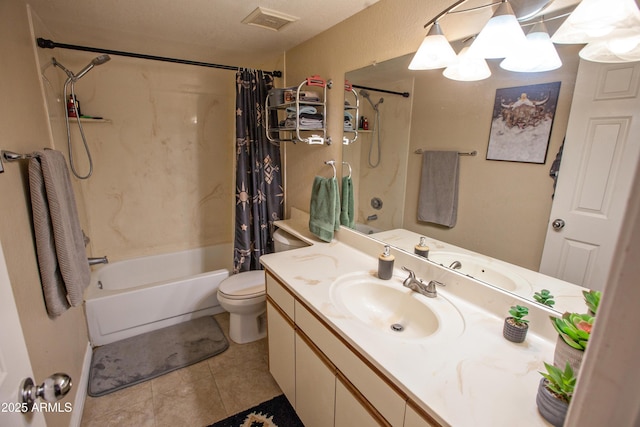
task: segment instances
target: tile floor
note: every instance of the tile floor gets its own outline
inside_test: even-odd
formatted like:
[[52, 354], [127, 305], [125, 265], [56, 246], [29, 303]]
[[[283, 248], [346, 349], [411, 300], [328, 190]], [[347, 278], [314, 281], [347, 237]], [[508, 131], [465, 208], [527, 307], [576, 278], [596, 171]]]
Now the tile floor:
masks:
[[230, 344], [226, 351], [209, 359], [140, 384], [97, 398], [87, 396], [81, 426], [86, 427], [125, 426], [172, 427], [187, 426], [191, 427], [206, 426], [281, 394], [280, 389], [268, 371], [266, 338], [256, 342], [240, 345], [233, 342], [228, 338], [229, 316], [227, 312], [214, 316], [222, 328]]

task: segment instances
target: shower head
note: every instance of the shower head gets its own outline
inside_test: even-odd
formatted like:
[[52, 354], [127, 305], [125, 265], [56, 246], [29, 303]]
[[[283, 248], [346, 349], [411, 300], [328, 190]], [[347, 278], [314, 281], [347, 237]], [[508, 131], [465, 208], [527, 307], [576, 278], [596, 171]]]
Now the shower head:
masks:
[[73, 77], [73, 81], [77, 81], [81, 78], [93, 68], [94, 66], [103, 64], [108, 61], [110, 60], [110, 56], [105, 54], [104, 54], [94, 58], [91, 62]]
[[365, 98], [370, 99], [370, 93], [364, 89], [361, 89], [359, 92], [360, 95]]

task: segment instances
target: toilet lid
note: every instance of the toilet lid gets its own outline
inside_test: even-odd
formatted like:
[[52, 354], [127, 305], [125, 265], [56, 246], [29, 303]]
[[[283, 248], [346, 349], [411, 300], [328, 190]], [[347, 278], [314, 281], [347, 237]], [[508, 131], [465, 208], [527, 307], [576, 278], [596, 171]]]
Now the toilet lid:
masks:
[[264, 295], [265, 293], [265, 273], [261, 270], [244, 272], [233, 275], [222, 281], [219, 287], [219, 292], [230, 298], [243, 299]]

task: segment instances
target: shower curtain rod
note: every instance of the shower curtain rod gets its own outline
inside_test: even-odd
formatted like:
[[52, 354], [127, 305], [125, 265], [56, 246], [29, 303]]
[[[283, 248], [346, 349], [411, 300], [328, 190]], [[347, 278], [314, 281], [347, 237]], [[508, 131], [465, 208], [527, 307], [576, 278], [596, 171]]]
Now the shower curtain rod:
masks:
[[352, 87], [379, 92], [397, 95], [403, 96], [403, 97], [407, 98], [411, 95], [410, 94], [409, 92], [400, 92], [387, 90], [364, 86], [353, 84], [352, 83]]
[[[60, 48], [76, 50], [99, 53], [122, 56], [144, 59], [168, 62], [221, 69], [230, 70], [238, 70], [243, 67], [237, 67], [203, 62], [187, 60], [165, 57], [143, 54], [121, 51], [95, 48], [91, 47], [67, 44], [59, 43], [43, 38], [36, 38], [37, 44], [40, 48], [46, 48], [51, 49], [56, 48]], [[282, 77], [282, 71], [275, 70], [273, 71], [265, 71], [266, 74], [270, 74], [274, 77]]]

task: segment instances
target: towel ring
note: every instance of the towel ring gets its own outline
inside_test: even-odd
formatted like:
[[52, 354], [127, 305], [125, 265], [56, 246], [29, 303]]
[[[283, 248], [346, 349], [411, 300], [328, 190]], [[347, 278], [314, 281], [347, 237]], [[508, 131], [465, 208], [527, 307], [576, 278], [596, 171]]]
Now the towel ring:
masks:
[[351, 165], [347, 162], [343, 161], [342, 164], [347, 166], [349, 171], [348, 178], [351, 178], [352, 176], [352, 170]]
[[335, 161], [333, 160], [323, 162], [327, 165], [330, 165], [333, 169], [333, 178], [335, 179], [337, 175], [336, 167], [335, 166]]

